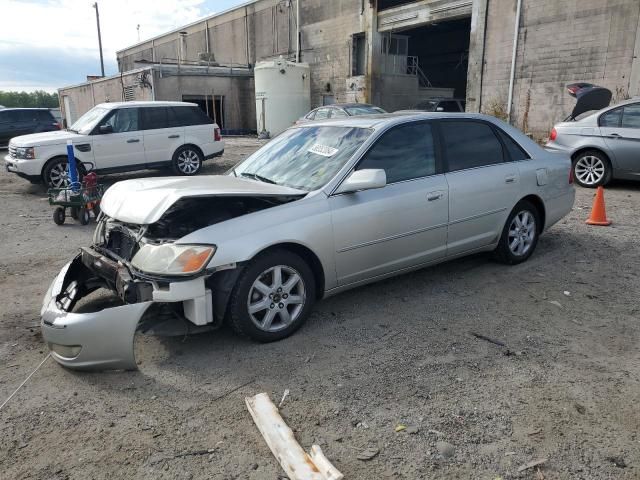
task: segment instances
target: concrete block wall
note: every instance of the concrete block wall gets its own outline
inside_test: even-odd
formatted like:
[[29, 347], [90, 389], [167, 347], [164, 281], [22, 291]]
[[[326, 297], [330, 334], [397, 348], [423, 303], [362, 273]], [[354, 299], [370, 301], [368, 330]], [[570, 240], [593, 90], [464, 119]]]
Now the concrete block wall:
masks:
[[[573, 0], [569, 1], [547, 0], [523, 0], [516, 68], [512, 122], [538, 139], [544, 139], [554, 124], [568, 116], [576, 101], [566, 93], [566, 84], [581, 81], [593, 83], [612, 89], [615, 101], [620, 101], [630, 95], [630, 83], [640, 16], [640, 2], [636, 0]], [[498, 104], [506, 105], [509, 80], [515, 16], [515, 0], [490, 0], [488, 4], [481, 109], [488, 113]]]

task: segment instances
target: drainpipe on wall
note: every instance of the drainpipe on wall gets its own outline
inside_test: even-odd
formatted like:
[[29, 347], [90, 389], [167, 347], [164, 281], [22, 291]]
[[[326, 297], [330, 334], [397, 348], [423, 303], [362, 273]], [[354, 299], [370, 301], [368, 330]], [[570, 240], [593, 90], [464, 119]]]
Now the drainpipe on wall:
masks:
[[522, 0], [517, 0], [517, 3], [514, 32], [513, 49], [512, 56], [510, 78], [507, 105], [507, 122], [511, 124], [511, 116], [513, 97], [517, 51], [519, 34]]
[[296, 62], [300, 64], [300, 1], [302, 0], [296, 0]]

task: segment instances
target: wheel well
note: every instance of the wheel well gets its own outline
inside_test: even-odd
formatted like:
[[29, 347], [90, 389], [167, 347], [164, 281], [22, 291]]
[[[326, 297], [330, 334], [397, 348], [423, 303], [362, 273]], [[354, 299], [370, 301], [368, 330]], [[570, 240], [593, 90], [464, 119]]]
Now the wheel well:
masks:
[[259, 252], [256, 256], [269, 251], [281, 249], [290, 251], [296, 254], [305, 260], [313, 272], [316, 285], [316, 297], [319, 299], [323, 297], [325, 288], [325, 279], [324, 270], [320, 261], [316, 254], [308, 248], [302, 245], [294, 243], [283, 243], [279, 244], [273, 245]]
[[540, 216], [540, 220], [541, 220], [539, 228], [539, 234], [543, 231], [546, 219], [546, 214], [544, 204], [540, 197], [532, 194], [522, 198], [521, 201], [527, 201], [533, 204], [536, 208]]
[[607, 162], [609, 163], [609, 167], [611, 167], [612, 166], [611, 161], [608, 155], [602, 150], [598, 148], [592, 147], [585, 147], [573, 153], [571, 157], [572, 161], [575, 161], [579, 156], [580, 155], [588, 151], [594, 151], [602, 155]]
[[[45, 162], [41, 171], [41, 176], [42, 180], [46, 183], [45, 172], [49, 166], [53, 162], [61, 159], [67, 161], [67, 155], [56, 155]], [[76, 157], [76, 161], [78, 168], [81, 172], [85, 172], [85, 168], [82, 162]]]
[[[176, 151], [176, 153], [180, 150], [185, 147], [190, 147], [198, 151], [202, 158], [204, 159], [204, 154], [200, 147], [197, 146], [197, 145], [190, 143], [186, 143], [188, 144], [181, 145]], [[174, 155], [175, 157], [175, 152]]]

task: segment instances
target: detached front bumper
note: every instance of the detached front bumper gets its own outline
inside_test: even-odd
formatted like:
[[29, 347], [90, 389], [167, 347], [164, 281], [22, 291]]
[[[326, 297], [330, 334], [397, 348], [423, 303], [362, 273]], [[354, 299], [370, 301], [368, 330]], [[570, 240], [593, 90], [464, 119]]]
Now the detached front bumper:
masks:
[[[88, 249], [83, 249], [82, 253], [65, 265], [51, 284], [45, 296], [41, 313], [41, 324], [42, 334], [54, 359], [65, 367], [82, 370], [137, 369], [134, 351], [134, 338], [137, 328], [150, 305], [182, 302], [185, 318], [198, 326], [212, 322], [211, 291], [206, 289], [203, 277], [177, 282], [171, 282], [161, 285], [136, 281], [128, 278], [122, 266]], [[129, 298], [129, 302], [118, 301], [119, 305], [81, 313], [73, 311], [76, 301], [100, 288], [110, 290], [114, 298]], [[135, 290], [139, 291], [136, 298]]]

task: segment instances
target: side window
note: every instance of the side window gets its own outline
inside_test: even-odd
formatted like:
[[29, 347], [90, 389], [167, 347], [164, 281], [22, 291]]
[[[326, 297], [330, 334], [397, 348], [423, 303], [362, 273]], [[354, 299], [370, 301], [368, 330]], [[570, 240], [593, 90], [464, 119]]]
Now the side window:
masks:
[[441, 121], [440, 125], [448, 163], [449, 171], [455, 171], [495, 164], [503, 163], [503, 147], [490, 126], [484, 123], [475, 121], [459, 121]]
[[[191, 106], [181, 106], [179, 107], [170, 107], [170, 111], [169, 117], [170, 119], [169, 126], [187, 126], [209, 124], [214, 122], [197, 106], [189, 107]], [[176, 120], [171, 120], [173, 116]]]
[[52, 114], [48, 111], [39, 110], [37, 114], [37, 118], [39, 122], [44, 122], [42, 123], [49, 122], [54, 122], [56, 121]]
[[610, 111], [600, 116], [599, 121], [599, 125], [602, 127], [620, 127], [621, 122], [622, 118], [622, 108], [618, 108]]
[[8, 123], [12, 124], [16, 123], [20, 121], [19, 111], [13, 111], [5, 112], [6, 114], [6, 119]]
[[315, 116], [316, 112], [315, 109], [308, 114], [304, 117], [309, 120], [313, 120]]
[[529, 159], [531, 158], [518, 143], [514, 140], [507, 134], [499, 128], [497, 128], [498, 135], [501, 139], [507, 151], [511, 161], [517, 161]]
[[4, 112], [0, 111], [0, 124], [8, 123], [8, 112]]
[[331, 118], [338, 118], [347, 117], [348, 115], [342, 110], [338, 108], [335, 108], [331, 110]]
[[120, 133], [140, 130], [139, 129], [138, 120], [138, 108], [124, 108], [115, 110], [110, 115], [106, 121], [101, 124], [104, 125], [111, 125], [114, 133]]
[[356, 169], [384, 169], [387, 176], [387, 184], [436, 174], [436, 160], [433, 136], [431, 124], [421, 122], [402, 125], [394, 128], [384, 134], [365, 155]]
[[622, 127], [625, 128], [640, 129], [640, 104], [633, 104], [625, 106], [623, 110], [622, 123]]
[[26, 123], [35, 122], [37, 118], [38, 112], [37, 110], [21, 110], [15, 113], [18, 113], [18, 121]]
[[329, 116], [329, 109], [327, 108], [321, 108], [316, 111], [315, 120], [327, 119]]
[[168, 111], [168, 107], [145, 107], [141, 109], [143, 130], [147, 130], [168, 128], [169, 124]]

